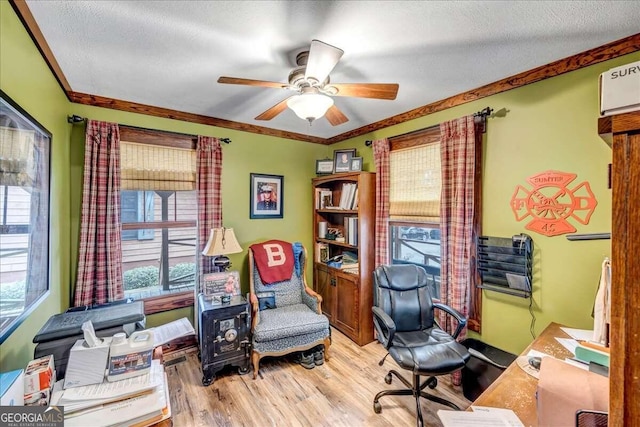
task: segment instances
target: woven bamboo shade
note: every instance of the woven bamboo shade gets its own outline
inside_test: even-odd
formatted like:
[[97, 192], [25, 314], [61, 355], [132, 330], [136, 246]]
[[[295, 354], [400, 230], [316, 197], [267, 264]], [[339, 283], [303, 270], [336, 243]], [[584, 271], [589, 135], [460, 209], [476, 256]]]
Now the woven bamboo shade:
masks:
[[440, 210], [441, 180], [440, 142], [390, 152], [390, 219], [397, 221], [424, 222], [439, 222]]
[[127, 142], [121, 141], [121, 190], [156, 190], [175, 191], [196, 190], [196, 150]]
[[23, 186], [31, 185], [36, 174], [34, 160], [34, 140], [35, 132], [31, 130], [23, 130], [10, 127], [0, 126], [0, 184]]

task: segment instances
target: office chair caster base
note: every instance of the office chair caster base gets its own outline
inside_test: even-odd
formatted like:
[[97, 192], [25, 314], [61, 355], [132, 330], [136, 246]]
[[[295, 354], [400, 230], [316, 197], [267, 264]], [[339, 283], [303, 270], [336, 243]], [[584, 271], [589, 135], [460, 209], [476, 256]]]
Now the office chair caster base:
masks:
[[427, 385], [430, 389], [434, 389], [436, 388], [438, 383], [437, 378], [433, 377], [428, 380]]
[[384, 378], [386, 384], [391, 384], [392, 382], [392, 377], [391, 373], [389, 373], [385, 376], [385, 380]]
[[374, 411], [376, 414], [380, 414], [382, 410], [381, 404], [377, 401], [373, 403], [373, 407]]

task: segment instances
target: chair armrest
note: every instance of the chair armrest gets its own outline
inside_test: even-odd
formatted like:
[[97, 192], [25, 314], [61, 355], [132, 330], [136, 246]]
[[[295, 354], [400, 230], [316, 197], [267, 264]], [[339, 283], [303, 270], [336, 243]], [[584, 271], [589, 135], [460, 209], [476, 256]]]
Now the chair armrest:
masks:
[[455, 318], [457, 322], [457, 326], [456, 330], [452, 336], [456, 340], [458, 336], [467, 323], [467, 319], [459, 312], [453, 308], [447, 305], [440, 303], [433, 303], [433, 307], [441, 310], [449, 314]]
[[305, 284], [304, 287], [303, 300], [306, 305], [313, 311], [319, 314], [322, 314], [322, 310], [321, 306], [322, 302], [322, 297], [317, 293], [310, 288]]
[[391, 317], [379, 307], [373, 305], [372, 309], [374, 325], [377, 332], [378, 338], [383, 345], [388, 349], [393, 341], [394, 336], [396, 331], [395, 323]]
[[259, 302], [257, 296], [253, 293], [249, 293], [249, 299], [251, 306], [251, 311], [252, 319], [251, 330], [253, 331], [259, 319]]

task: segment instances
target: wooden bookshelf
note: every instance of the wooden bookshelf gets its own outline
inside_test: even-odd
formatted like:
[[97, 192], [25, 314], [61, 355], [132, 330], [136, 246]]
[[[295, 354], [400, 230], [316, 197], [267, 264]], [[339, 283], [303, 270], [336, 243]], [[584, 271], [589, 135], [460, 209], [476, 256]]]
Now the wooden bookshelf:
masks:
[[[359, 345], [366, 345], [374, 340], [371, 308], [373, 304], [372, 274], [374, 267], [375, 229], [375, 174], [368, 172], [354, 172], [337, 174], [319, 177], [312, 180], [312, 189], [314, 197], [313, 215], [314, 239], [313, 258], [314, 288], [323, 298], [323, 311], [333, 326], [342, 332]], [[321, 251], [326, 259], [346, 254], [357, 257], [357, 267], [347, 270], [330, 266], [322, 257]], [[327, 222], [327, 230], [338, 230], [344, 241], [336, 240], [330, 236], [319, 236], [319, 226], [320, 222]], [[331, 207], [326, 206], [326, 193], [330, 191]], [[321, 194], [325, 195], [324, 200], [320, 200]]]

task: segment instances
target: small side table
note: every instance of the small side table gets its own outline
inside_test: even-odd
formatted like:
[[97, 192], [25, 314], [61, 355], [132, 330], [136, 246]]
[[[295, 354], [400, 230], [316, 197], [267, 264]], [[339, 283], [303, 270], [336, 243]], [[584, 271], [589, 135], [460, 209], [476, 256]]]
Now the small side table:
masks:
[[215, 374], [227, 365], [236, 366], [240, 374], [245, 374], [249, 371], [250, 363], [251, 342], [249, 337], [251, 321], [250, 307], [244, 296], [233, 296], [229, 303], [218, 303], [214, 304], [201, 293], [198, 297], [199, 325], [199, 353], [203, 375], [202, 382], [204, 386], [210, 385], [215, 379]]

